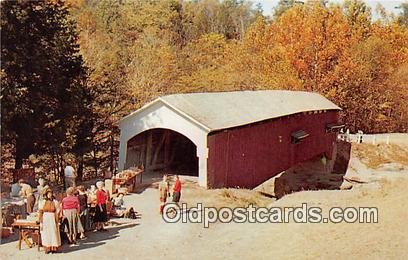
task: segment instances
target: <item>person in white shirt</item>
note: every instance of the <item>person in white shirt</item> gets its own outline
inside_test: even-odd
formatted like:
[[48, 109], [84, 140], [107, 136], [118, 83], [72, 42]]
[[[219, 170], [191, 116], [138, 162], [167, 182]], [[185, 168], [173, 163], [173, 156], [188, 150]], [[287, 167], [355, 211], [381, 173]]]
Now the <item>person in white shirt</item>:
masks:
[[71, 187], [76, 187], [76, 183], [75, 182], [76, 178], [76, 174], [75, 170], [72, 166], [68, 165], [67, 165], [64, 170], [65, 182], [65, 184], [66, 188]]

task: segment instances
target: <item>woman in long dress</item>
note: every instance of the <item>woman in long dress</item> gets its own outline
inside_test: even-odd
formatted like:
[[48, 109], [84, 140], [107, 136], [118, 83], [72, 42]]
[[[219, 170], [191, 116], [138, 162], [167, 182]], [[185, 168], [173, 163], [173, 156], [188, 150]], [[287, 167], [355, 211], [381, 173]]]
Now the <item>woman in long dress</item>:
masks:
[[104, 223], [108, 221], [107, 210], [106, 203], [109, 197], [109, 195], [104, 189], [104, 183], [101, 181], [97, 181], [96, 185], [98, 189], [96, 192], [96, 202], [97, 204], [95, 209], [95, 213], [94, 220], [96, 223], [96, 230], [99, 231], [105, 231], [104, 227]]
[[[85, 187], [82, 185], [81, 185], [77, 187], [79, 194], [78, 196], [80, 204], [80, 218], [82, 226], [84, 230], [89, 230], [89, 225], [88, 221], [89, 217], [88, 198], [87, 194], [85, 192]], [[84, 238], [84, 235], [81, 235], [81, 238]]]
[[44, 191], [44, 199], [40, 201], [39, 206], [39, 216], [42, 245], [45, 249], [45, 253], [47, 254], [51, 252], [57, 252], [57, 251], [61, 245], [61, 240], [59, 230], [59, 223], [58, 219], [60, 208], [58, 201], [54, 199], [52, 189], [47, 189], [49, 190]]

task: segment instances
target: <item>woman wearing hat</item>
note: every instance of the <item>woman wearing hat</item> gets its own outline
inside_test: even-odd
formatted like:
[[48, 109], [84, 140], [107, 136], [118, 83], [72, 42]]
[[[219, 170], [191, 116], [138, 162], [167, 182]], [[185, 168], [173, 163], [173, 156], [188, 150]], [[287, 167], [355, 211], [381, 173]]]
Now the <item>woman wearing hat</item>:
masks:
[[42, 245], [45, 249], [45, 254], [56, 252], [61, 245], [61, 240], [59, 230], [59, 223], [58, 218], [60, 210], [60, 206], [57, 200], [54, 199], [53, 193], [51, 189], [43, 190], [43, 200], [40, 201], [38, 207], [39, 207], [39, 211], [40, 231], [41, 235]]
[[106, 203], [108, 199], [109, 195], [108, 194], [104, 189], [104, 183], [101, 181], [97, 181], [96, 185], [98, 189], [96, 192], [96, 204], [94, 220], [96, 223], [96, 229], [99, 231], [104, 231], [104, 223], [108, 221], [107, 210]]

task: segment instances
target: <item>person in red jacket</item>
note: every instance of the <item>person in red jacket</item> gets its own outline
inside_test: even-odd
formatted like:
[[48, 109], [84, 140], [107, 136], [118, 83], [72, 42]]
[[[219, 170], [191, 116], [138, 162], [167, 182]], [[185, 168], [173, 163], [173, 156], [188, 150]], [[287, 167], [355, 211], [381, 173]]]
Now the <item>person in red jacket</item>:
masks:
[[104, 183], [101, 181], [97, 181], [96, 185], [98, 189], [96, 192], [96, 203], [94, 220], [96, 224], [96, 230], [101, 231], [105, 231], [104, 227], [104, 223], [108, 221], [107, 209], [106, 204], [109, 195], [108, 194], [104, 189]]
[[175, 181], [173, 187], [173, 202], [178, 204], [179, 200], [180, 202], [181, 192], [181, 182], [178, 175], [175, 175]]

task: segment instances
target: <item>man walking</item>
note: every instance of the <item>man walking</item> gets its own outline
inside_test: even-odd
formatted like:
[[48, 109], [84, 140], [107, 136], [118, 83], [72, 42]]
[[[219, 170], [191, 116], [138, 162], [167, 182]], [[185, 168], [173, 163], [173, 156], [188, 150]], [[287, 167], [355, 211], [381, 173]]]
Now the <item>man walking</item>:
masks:
[[65, 168], [64, 171], [65, 183], [65, 187], [66, 189], [70, 187], [76, 187], [76, 173], [74, 169], [71, 165], [68, 164]]

